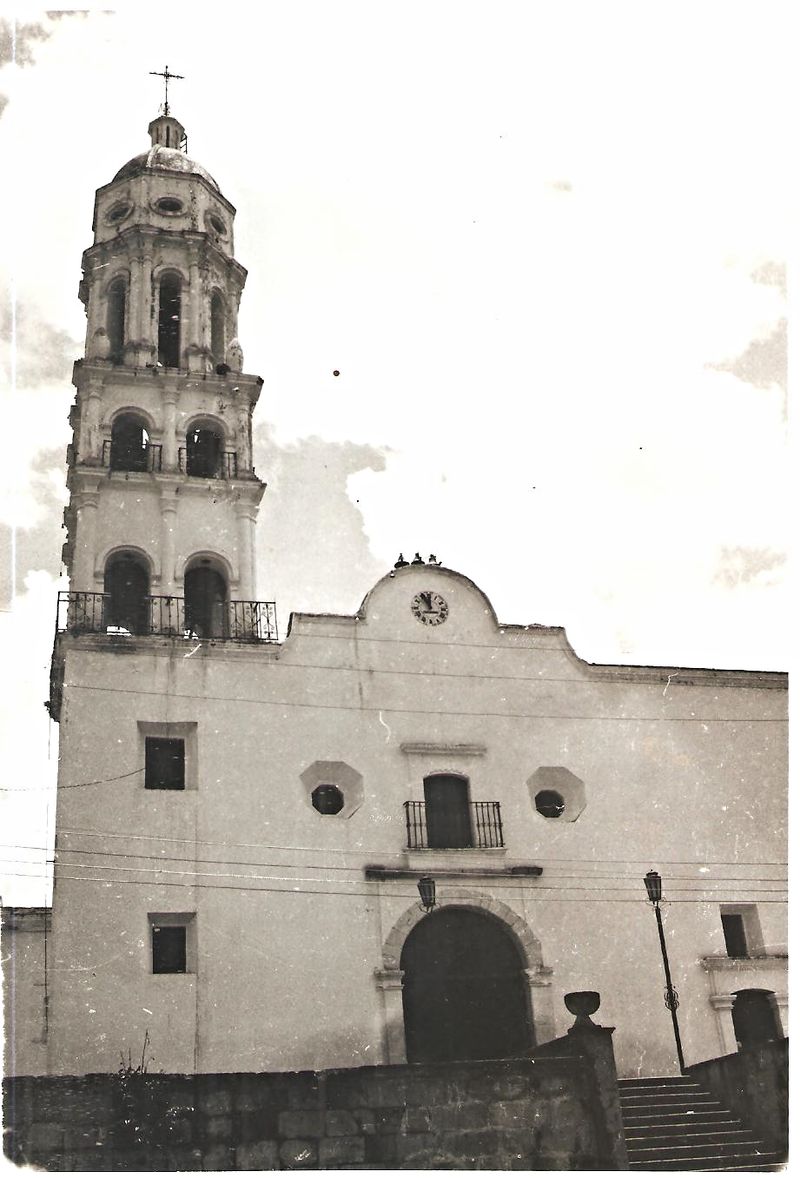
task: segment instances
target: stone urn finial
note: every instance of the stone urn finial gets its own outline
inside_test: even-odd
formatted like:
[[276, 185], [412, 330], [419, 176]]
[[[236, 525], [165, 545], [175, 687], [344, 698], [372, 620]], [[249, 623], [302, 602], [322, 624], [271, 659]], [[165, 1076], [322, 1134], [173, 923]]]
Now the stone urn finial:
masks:
[[600, 1003], [600, 994], [595, 991], [578, 991], [569, 993], [564, 996], [564, 1003], [569, 1012], [576, 1016], [575, 1027], [586, 1026], [595, 1026], [590, 1016], [598, 1010]]

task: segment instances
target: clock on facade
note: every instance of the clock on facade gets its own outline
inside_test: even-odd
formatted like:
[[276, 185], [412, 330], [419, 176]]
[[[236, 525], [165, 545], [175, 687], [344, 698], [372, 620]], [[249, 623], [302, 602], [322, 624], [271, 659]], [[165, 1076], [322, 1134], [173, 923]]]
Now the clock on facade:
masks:
[[443, 623], [448, 615], [449, 607], [445, 599], [437, 593], [430, 591], [421, 591], [414, 596], [411, 603], [411, 610], [415, 617], [422, 623], [428, 625], [437, 625]]

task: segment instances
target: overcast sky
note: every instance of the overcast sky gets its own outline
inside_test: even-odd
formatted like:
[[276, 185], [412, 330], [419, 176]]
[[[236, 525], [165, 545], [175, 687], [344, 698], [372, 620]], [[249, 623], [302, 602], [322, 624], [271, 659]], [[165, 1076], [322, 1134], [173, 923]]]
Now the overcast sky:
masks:
[[170, 106], [188, 129], [189, 154], [207, 167], [237, 209], [236, 254], [249, 271], [239, 320], [246, 370], [265, 377], [255, 428], [257, 472], [269, 483], [258, 527], [259, 597], [277, 600], [283, 626], [291, 609], [350, 612], [399, 554], [432, 553], [481, 585], [504, 622], [562, 624], [579, 655], [593, 661], [785, 670], [788, 615], [785, 264], [791, 205], [793, 39], [788, 4], [405, 1], [298, 0], [257, 6], [172, 4], [47, 17], [23, 12], [3, 30], [0, 119], [5, 436], [0, 513], [5, 563], [0, 630], [10, 665], [1, 725], [0, 810], [8, 874], [4, 902], [42, 903], [43, 888], [12, 873], [40, 872], [44, 853], [7, 850], [9, 843], [41, 848], [53, 816], [57, 733], [43, 707], [59, 577], [71, 364], [83, 351], [85, 319], [77, 294], [82, 249], [90, 245], [94, 190], [148, 145], [147, 126], [164, 95], [152, 71], [169, 67], [186, 78], [171, 85]]

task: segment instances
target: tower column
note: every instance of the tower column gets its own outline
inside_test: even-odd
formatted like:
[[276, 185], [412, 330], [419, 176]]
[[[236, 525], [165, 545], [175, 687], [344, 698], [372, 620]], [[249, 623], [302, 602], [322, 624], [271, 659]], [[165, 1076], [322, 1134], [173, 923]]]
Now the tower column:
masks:
[[138, 258], [139, 266], [139, 289], [137, 306], [135, 310], [136, 318], [136, 341], [139, 354], [139, 364], [144, 365], [152, 362], [154, 355], [153, 322], [153, 308], [154, 298], [152, 268], [152, 242], [145, 240], [142, 251]]
[[161, 499], [161, 579], [160, 589], [161, 594], [172, 596], [176, 593], [175, 576], [175, 564], [177, 504], [176, 487], [162, 488]]
[[257, 516], [257, 507], [250, 503], [239, 502], [236, 507], [238, 523], [239, 575], [239, 583], [238, 592], [242, 600], [251, 600], [255, 599], [256, 583], [255, 550], [255, 524]]
[[246, 477], [252, 472], [252, 450], [250, 426], [250, 409], [249, 398], [237, 388], [234, 393], [237, 413], [237, 423], [236, 440], [238, 477]]
[[164, 414], [163, 421], [162, 450], [162, 469], [166, 471], [174, 471], [177, 467], [177, 449], [176, 428], [177, 406], [177, 389], [164, 389], [162, 402]]
[[102, 460], [102, 440], [100, 434], [100, 422], [102, 398], [102, 390], [98, 381], [92, 379], [83, 393], [83, 406], [78, 461], [90, 465], [99, 465]]
[[202, 337], [200, 288], [201, 284], [198, 246], [191, 247], [189, 262], [189, 311], [186, 335], [186, 347], [189, 371], [198, 372], [204, 371], [205, 366], [202, 351], [203, 342]]
[[138, 365], [140, 359], [139, 354], [141, 307], [143, 300], [142, 280], [143, 262], [142, 254], [131, 256], [130, 263], [130, 281], [128, 295], [128, 302], [125, 326], [125, 360], [134, 366]]
[[74, 497], [77, 510], [76, 544], [71, 572], [71, 585], [74, 590], [81, 592], [95, 592], [95, 570], [96, 554], [95, 549], [97, 512], [99, 497], [99, 487], [95, 486], [74, 492]]

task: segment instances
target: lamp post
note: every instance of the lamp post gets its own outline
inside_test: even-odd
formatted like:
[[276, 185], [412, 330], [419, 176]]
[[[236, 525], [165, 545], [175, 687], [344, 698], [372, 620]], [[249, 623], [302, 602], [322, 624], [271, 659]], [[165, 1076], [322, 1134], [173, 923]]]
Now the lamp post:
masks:
[[673, 1027], [679, 1065], [681, 1074], [685, 1073], [685, 1065], [677, 1016], [677, 1010], [679, 1003], [678, 995], [672, 983], [667, 950], [663, 927], [660, 905], [662, 894], [662, 879], [656, 870], [650, 870], [645, 874], [644, 881], [649, 901], [653, 904], [655, 913], [663, 962], [665, 980], [666, 984], [664, 998], [666, 1007], [670, 1010]]

